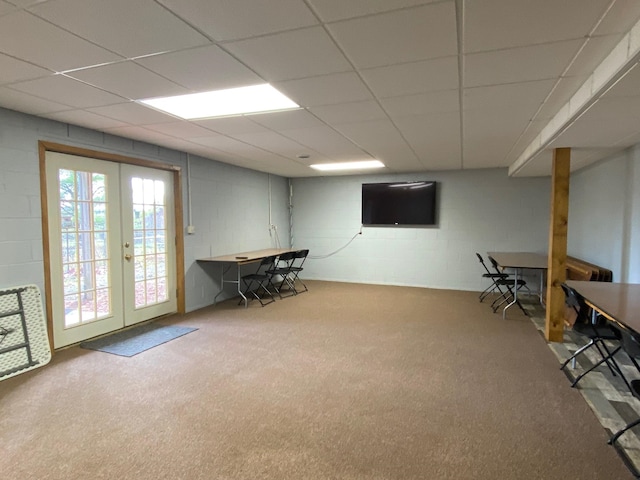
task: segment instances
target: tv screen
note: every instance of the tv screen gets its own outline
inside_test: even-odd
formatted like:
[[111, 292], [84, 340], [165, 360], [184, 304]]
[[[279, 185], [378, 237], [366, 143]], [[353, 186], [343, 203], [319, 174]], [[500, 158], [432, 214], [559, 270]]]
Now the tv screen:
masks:
[[374, 183], [362, 184], [362, 225], [436, 225], [436, 181], [419, 181], [417, 182]]

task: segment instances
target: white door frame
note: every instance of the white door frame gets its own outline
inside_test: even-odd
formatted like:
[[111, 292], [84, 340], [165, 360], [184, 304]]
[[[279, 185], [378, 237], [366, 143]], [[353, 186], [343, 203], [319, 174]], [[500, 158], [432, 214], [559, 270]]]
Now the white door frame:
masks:
[[53, 314], [52, 297], [50, 248], [48, 206], [46, 178], [46, 151], [57, 152], [120, 163], [124, 163], [168, 171], [173, 174], [174, 214], [173, 218], [176, 236], [175, 241], [175, 265], [176, 281], [177, 313], [185, 313], [184, 248], [184, 238], [182, 204], [181, 175], [181, 167], [158, 162], [130, 157], [45, 141], [39, 141], [40, 178], [43, 244], [45, 283], [45, 305], [50, 343], [53, 351]]

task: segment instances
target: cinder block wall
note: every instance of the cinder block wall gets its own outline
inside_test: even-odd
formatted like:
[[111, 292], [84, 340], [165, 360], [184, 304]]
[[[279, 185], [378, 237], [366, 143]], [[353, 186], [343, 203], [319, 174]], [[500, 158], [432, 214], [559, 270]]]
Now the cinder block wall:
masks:
[[[475, 251], [485, 255], [487, 251], [530, 251], [543, 253], [547, 252], [549, 221], [550, 178], [509, 178], [506, 169], [487, 169], [410, 174], [293, 179], [294, 205], [292, 221], [295, 247], [309, 247], [312, 255], [305, 270], [306, 278], [355, 282], [402, 285], [469, 290], [485, 289]], [[438, 182], [438, 225], [434, 227], [364, 227], [361, 236], [361, 183], [418, 180], [434, 180]], [[318, 258], [344, 247], [350, 241], [350, 245], [329, 258]]]
[[[0, 108], [0, 288], [36, 283], [44, 293], [44, 274], [41, 217], [38, 141], [42, 140], [177, 165], [183, 169], [183, 197], [185, 228], [189, 218], [186, 179], [187, 154], [157, 146]], [[202, 267], [195, 260], [201, 257], [276, 246], [276, 240], [269, 232], [269, 203], [271, 198], [271, 222], [278, 226], [284, 246], [289, 246], [288, 180], [284, 178], [228, 165], [191, 155], [189, 160], [191, 167], [192, 222], [196, 229], [195, 235], [185, 235], [186, 308], [190, 310], [209, 305], [220, 288], [219, 267]], [[233, 288], [228, 288], [222, 298], [234, 295]]]

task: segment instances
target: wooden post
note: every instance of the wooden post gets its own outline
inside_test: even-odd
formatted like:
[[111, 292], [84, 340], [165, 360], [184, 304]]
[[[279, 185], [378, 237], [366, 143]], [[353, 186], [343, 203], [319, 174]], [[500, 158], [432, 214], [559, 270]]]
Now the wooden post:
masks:
[[569, 182], [571, 148], [558, 148], [554, 150], [553, 160], [551, 190], [551, 204], [548, 259], [545, 337], [547, 341], [562, 342], [563, 338], [565, 297], [561, 285], [566, 279], [567, 234], [568, 224]]

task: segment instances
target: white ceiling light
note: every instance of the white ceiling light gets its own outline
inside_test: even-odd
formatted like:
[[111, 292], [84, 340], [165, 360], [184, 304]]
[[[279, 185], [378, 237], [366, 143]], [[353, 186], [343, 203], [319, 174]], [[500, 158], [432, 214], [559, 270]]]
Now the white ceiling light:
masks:
[[286, 110], [300, 108], [297, 104], [268, 84], [259, 85], [168, 97], [163, 97], [138, 100], [143, 104], [187, 120], [265, 112]]
[[369, 161], [360, 161], [337, 163], [330, 163], [310, 165], [311, 168], [322, 171], [356, 170], [363, 169], [383, 168], [385, 165], [381, 162], [377, 160], [371, 160]]

